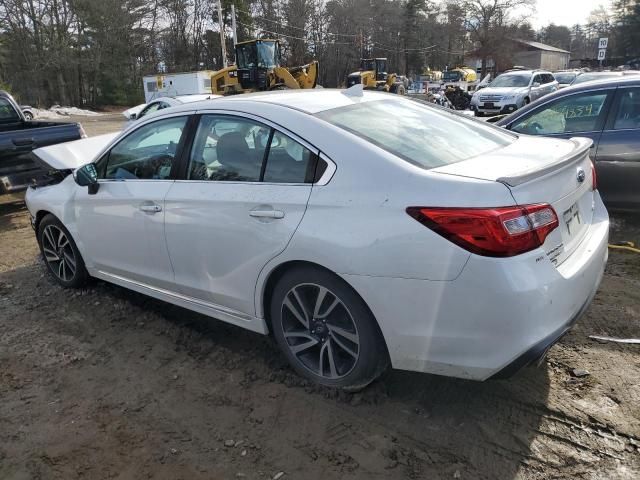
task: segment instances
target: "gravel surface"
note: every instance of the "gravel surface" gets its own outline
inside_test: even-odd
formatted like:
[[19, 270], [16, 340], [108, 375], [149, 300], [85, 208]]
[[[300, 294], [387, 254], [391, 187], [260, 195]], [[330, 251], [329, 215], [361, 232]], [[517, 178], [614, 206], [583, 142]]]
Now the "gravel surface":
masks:
[[[0, 199], [0, 479], [145, 478], [172, 479], [515, 479], [637, 479], [640, 475], [640, 346], [594, 342], [588, 334], [640, 338], [640, 255], [612, 250], [603, 285], [587, 313], [538, 368], [527, 368], [511, 380], [479, 383], [406, 372], [390, 372], [360, 393], [350, 394], [307, 384], [289, 368], [270, 339], [97, 280], [84, 290], [62, 290], [46, 273], [21, 199]], [[632, 217], [616, 217], [614, 239], [640, 241], [640, 222]], [[101, 116], [97, 127], [85, 119], [81, 120], [92, 135], [118, 124]]]

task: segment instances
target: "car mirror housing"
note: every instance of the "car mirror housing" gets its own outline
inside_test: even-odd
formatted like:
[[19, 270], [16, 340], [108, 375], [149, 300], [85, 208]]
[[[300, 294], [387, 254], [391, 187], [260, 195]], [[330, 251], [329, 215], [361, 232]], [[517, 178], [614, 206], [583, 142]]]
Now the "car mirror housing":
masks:
[[76, 183], [80, 186], [88, 186], [88, 194], [93, 194], [97, 193], [99, 185], [97, 171], [93, 163], [89, 163], [75, 170], [74, 175], [74, 179]]
[[541, 84], [538, 82], [534, 82], [533, 85], [533, 87], [538, 88], [536, 87], [540, 87]]

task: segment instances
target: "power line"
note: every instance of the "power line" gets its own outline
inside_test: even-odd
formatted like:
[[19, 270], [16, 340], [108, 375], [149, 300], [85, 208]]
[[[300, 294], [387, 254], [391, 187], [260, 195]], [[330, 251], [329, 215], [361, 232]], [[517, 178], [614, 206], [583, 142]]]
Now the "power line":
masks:
[[[425, 52], [430, 51], [436, 48], [438, 44], [427, 47], [408, 49], [398, 48], [394, 48], [386, 45], [373, 42], [371, 45], [373, 49], [389, 52], [396, 53], [419, 52]], [[258, 29], [262, 32], [277, 36], [308, 42], [316, 40], [290, 35], [264, 29]], [[354, 45], [352, 42], [321, 42], [327, 45]], [[249, 28], [254, 28], [254, 26], [241, 22], [237, 21], [238, 24]]]

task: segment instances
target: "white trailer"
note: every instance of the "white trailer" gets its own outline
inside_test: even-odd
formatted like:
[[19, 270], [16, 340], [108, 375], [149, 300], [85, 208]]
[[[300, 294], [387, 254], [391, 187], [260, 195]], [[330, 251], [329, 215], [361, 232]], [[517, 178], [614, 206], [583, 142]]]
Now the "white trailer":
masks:
[[208, 70], [203, 71], [169, 74], [160, 74], [144, 76], [143, 83], [145, 98], [145, 102], [148, 103], [156, 98], [163, 97], [173, 97], [181, 95], [198, 94], [211, 94], [211, 77], [214, 71]]

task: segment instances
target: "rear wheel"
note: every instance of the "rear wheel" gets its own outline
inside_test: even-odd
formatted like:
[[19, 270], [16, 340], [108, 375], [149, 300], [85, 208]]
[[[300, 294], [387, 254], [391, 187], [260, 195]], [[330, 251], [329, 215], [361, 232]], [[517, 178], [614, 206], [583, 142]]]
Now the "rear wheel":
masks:
[[45, 216], [39, 224], [38, 229], [38, 242], [48, 270], [59, 284], [65, 287], [80, 287], [86, 284], [89, 277], [85, 267], [84, 262], [76, 245], [69, 232], [57, 218], [50, 214]]
[[270, 311], [274, 336], [279, 346], [294, 369], [300, 374], [319, 384], [355, 390], [365, 387], [383, 372], [388, 363], [388, 355], [373, 315], [359, 296], [340, 278], [322, 269], [311, 267], [300, 267], [285, 273], [275, 286]]

